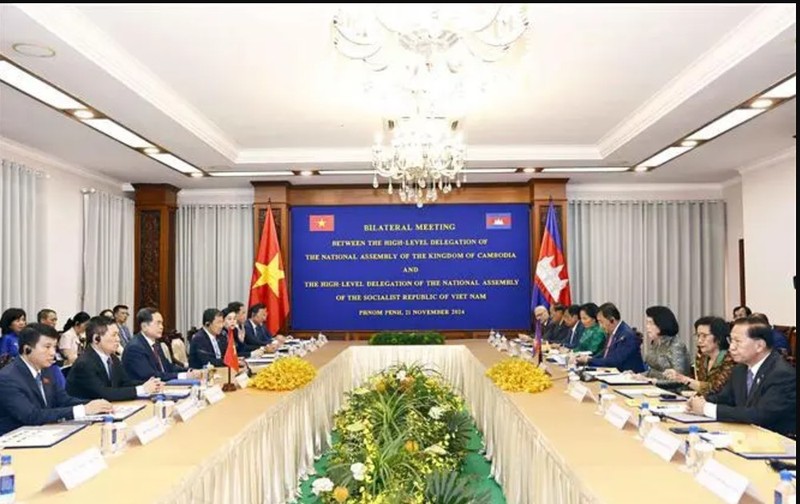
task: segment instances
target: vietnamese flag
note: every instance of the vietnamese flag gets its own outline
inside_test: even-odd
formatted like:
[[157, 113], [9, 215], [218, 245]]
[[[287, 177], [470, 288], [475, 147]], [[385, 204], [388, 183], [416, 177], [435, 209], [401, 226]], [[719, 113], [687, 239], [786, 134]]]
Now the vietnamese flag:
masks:
[[262, 302], [267, 308], [267, 318], [266, 325], [271, 334], [277, 334], [280, 328], [284, 326], [290, 309], [284, 268], [282, 262], [276, 229], [271, 208], [268, 208], [252, 275], [249, 302], [249, 307]]
[[235, 348], [235, 342], [233, 333], [234, 329], [232, 327], [228, 329], [227, 347], [223, 359], [223, 363], [228, 367], [234, 371], [234, 373], [239, 373], [239, 363], [237, 355]]
[[334, 223], [335, 225], [334, 215], [309, 215], [309, 232], [334, 232]]

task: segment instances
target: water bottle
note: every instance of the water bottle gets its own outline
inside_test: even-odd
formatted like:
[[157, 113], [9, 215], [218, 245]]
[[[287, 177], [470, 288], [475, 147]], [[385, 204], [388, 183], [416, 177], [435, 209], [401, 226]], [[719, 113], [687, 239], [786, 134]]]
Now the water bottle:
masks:
[[155, 399], [153, 416], [157, 418], [162, 422], [166, 422], [166, 408], [164, 402], [164, 396], [159, 394]]
[[198, 403], [202, 400], [201, 394], [201, 390], [199, 385], [193, 385], [191, 388], [190, 397], [193, 402]]
[[15, 502], [16, 493], [15, 490], [15, 473], [12, 464], [12, 457], [9, 455], [3, 455], [0, 459], [0, 504], [10, 504]]
[[774, 491], [774, 504], [796, 504], [796, 486], [793, 480], [793, 477], [790, 471], [786, 470], [782, 470], [780, 473], [780, 480]]
[[690, 472], [694, 472], [697, 460], [697, 458], [694, 447], [700, 441], [699, 436], [699, 427], [695, 425], [690, 425], [688, 434], [685, 442], [684, 449], [685, 461], [686, 467]]
[[101, 452], [103, 456], [110, 456], [115, 452], [116, 444], [116, 430], [114, 426], [114, 420], [112, 416], [105, 416], [103, 419], [103, 423], [101, 427]]
[[648, 402], [642, 402], [639, 410], [638, 423], [637, 425], [638, 429], [638, 438], [644, 439], [644, 435], [645, 423], [644, 419], [650, 415], [649, 404]]
[[608, 384], [601, 381], [597, 404], [597, 409], [595, 414], [600, 415], [605, 415], [604, 407], [602, 399], [603, 395], [608, 394]]

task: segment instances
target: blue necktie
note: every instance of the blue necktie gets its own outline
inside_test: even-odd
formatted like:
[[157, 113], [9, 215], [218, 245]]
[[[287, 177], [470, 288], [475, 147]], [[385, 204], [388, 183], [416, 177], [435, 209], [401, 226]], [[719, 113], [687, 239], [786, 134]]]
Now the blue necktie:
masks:
[[749, 396], [752, 386], [754, 382], [754, 376], [751, 369], [748, 369], [747, 373], [746, 382], [746, 387], [747, 395]]
[[105, 366], [106, 370], [109, 380], [111, 379], [111, 359], [109, 356], [105, 361]]
[[45, 391], [44, 392], [42, 377], [41, 372], [39, 372], [36, 377], [36, 381], [44, 402], [45, 406], [47, 406], [47, 401]]

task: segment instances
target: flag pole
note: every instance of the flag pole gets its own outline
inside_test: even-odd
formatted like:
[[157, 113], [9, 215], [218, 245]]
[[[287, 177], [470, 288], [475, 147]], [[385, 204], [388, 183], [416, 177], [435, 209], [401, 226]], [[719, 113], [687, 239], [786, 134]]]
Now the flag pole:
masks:
[[237, 390], [236, 386], [231, 381], [231, 368], [227, 366], [228, 372], [228, 378], [227, 383], [223, 385], [222, 390], [225, 392], [232, 392]]

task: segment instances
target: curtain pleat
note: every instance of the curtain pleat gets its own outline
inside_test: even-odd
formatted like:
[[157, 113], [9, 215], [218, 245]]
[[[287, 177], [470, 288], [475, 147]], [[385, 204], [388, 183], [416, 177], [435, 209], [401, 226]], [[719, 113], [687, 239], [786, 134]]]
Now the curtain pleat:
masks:
[[568, 202], [567, 220], [570, 237], [568, 244], [568, 261], [573, 297], [576, 303], [611, 301], [617, 305], [624, 319], [633, 326], [644, 329], [645, 309], [652, 305], [665, 305], [672, 309], [680, 323], [680, 333], [693, 353], [695, 346], [692, 336], [694, 320], [705, 315], [724, 315], [725, 205], [723, 201], [589, 201], [577, 200]]
[[191, 326], [200, 326], [203, 310], [210, 307], [223, 308], [232, 300], [247, 303], [253, 264], [253, 205], [225, 205], [180, 205], [177, 211], [177, 260], [176, 299], [178, 330], [185, 334]]

